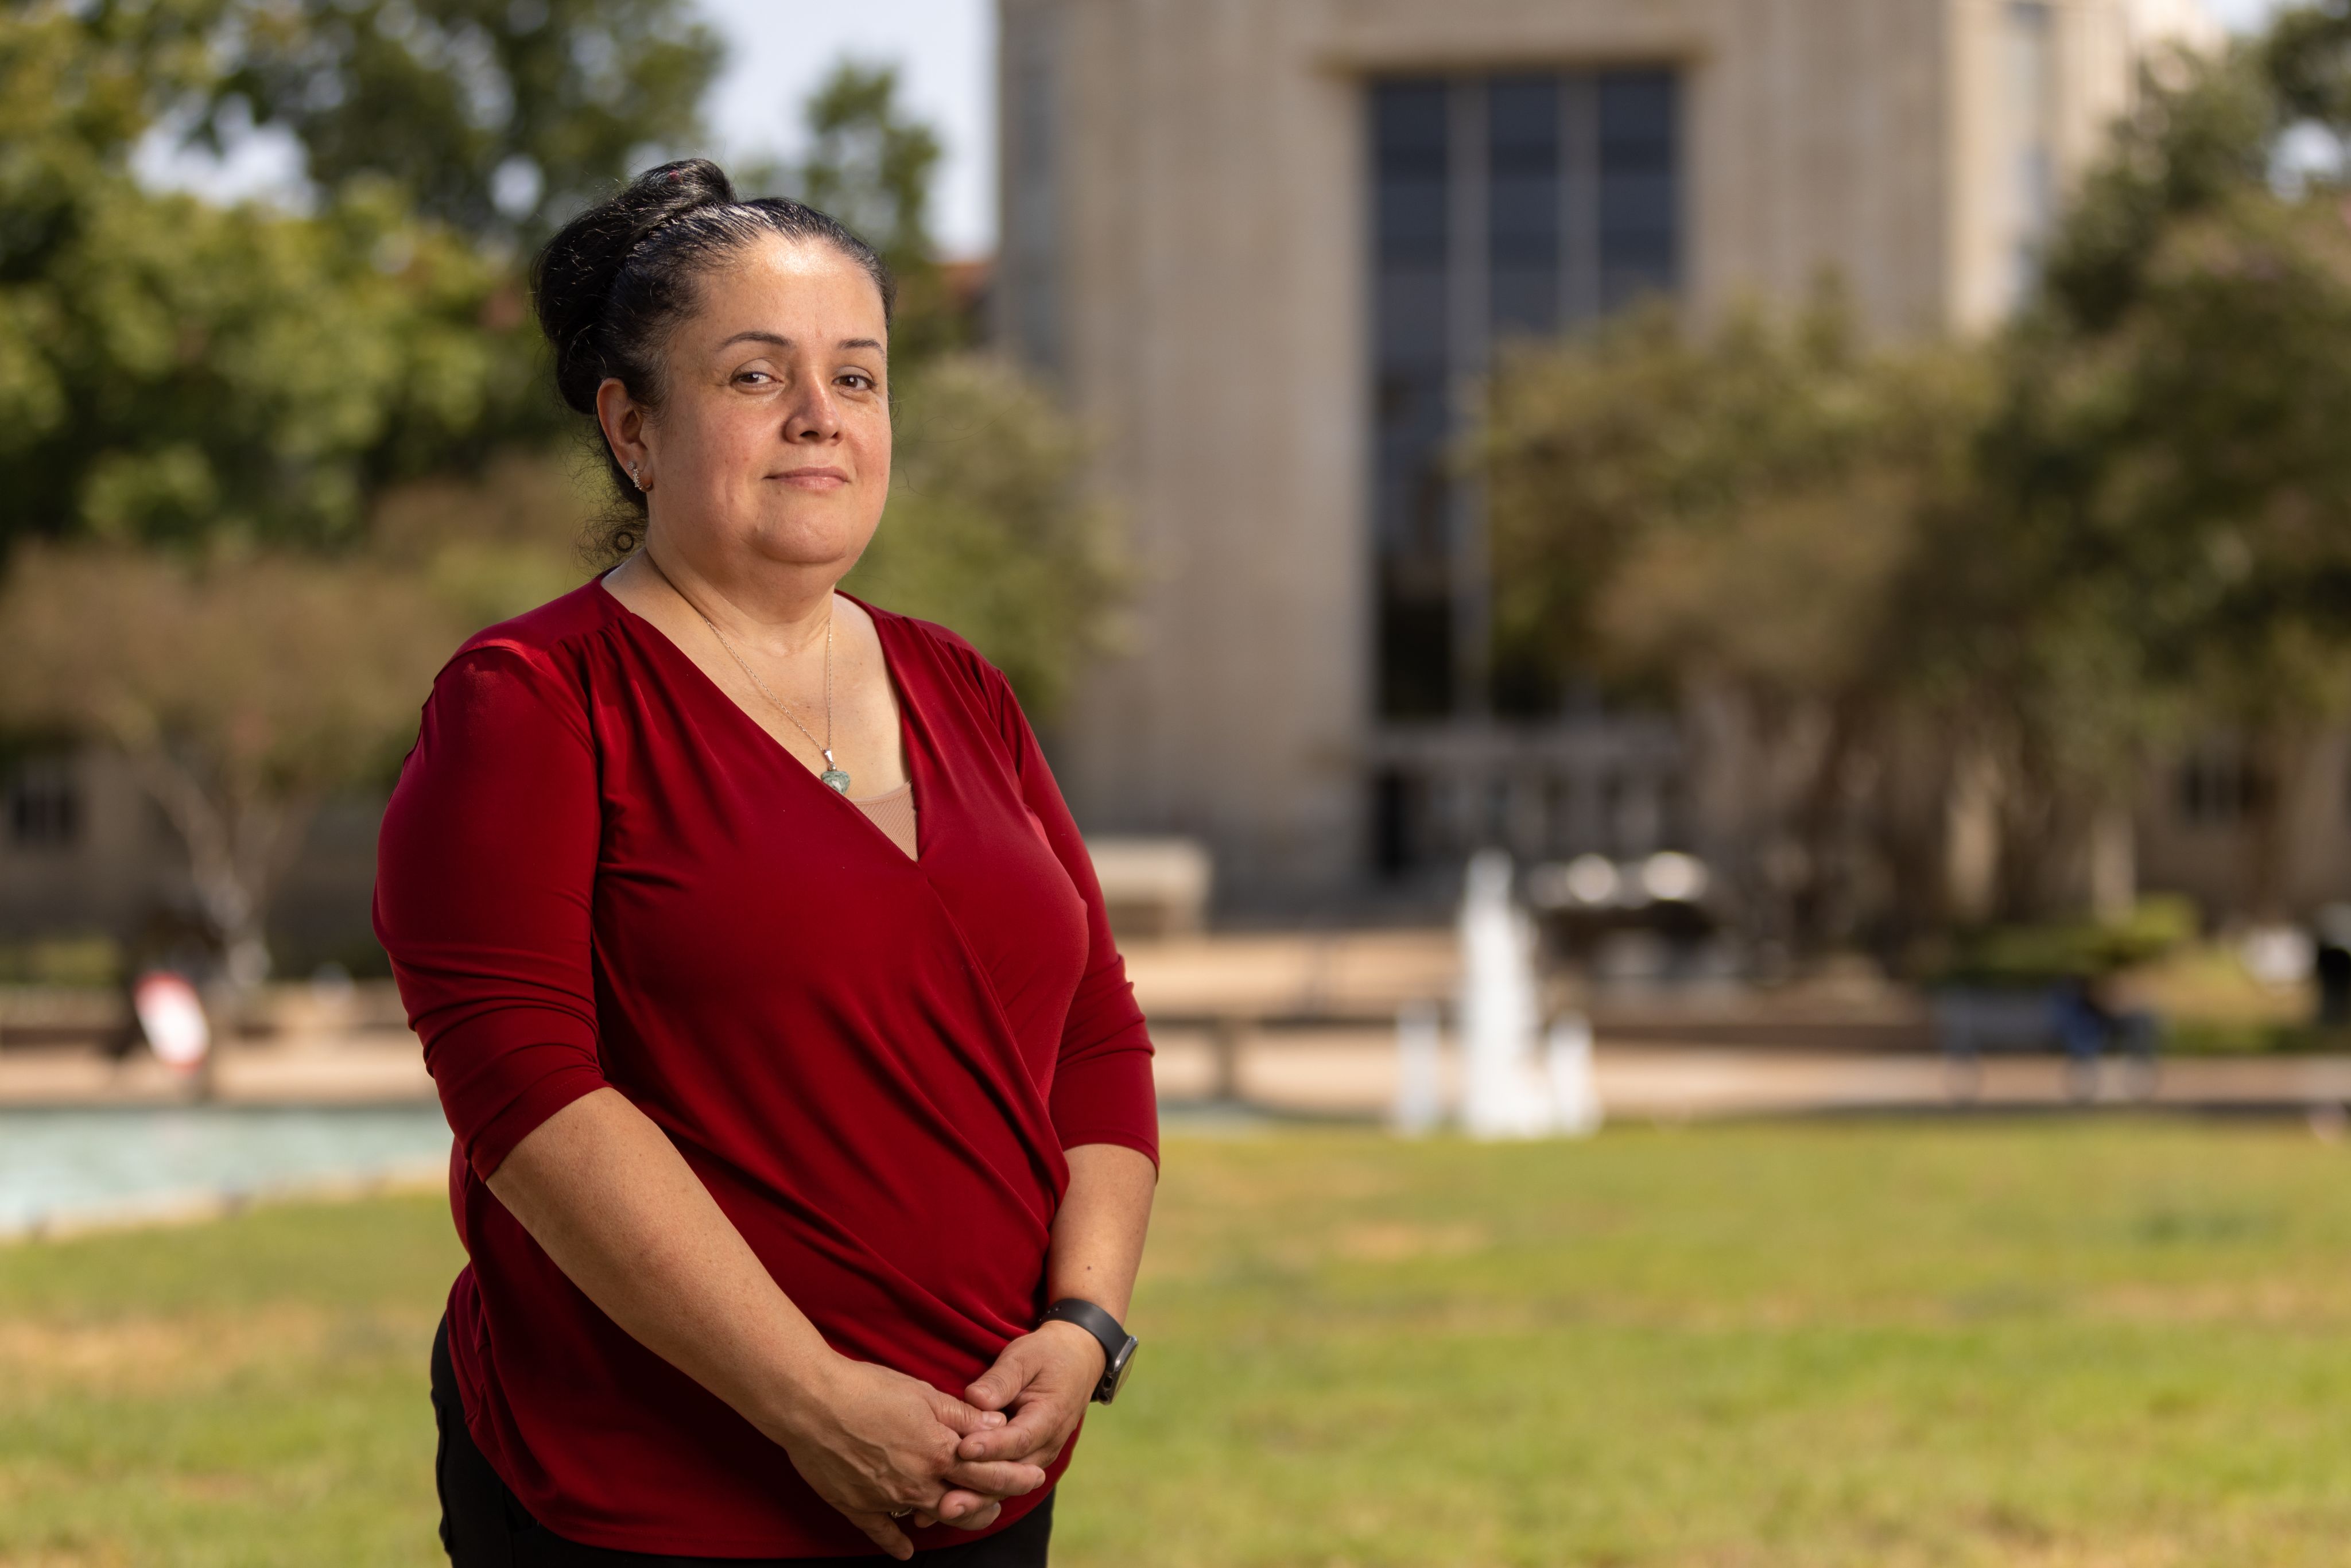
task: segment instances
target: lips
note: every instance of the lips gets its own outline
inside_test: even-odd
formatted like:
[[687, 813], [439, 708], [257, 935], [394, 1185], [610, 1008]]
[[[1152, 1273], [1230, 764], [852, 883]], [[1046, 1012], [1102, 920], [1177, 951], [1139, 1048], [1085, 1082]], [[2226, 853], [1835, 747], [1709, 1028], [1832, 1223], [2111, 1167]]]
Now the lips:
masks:
[[826, 466], [811, 466], [785, 471], [769, 477], [800, 486], [821, 486], [848, 484], [850, 476], [841, 469]]

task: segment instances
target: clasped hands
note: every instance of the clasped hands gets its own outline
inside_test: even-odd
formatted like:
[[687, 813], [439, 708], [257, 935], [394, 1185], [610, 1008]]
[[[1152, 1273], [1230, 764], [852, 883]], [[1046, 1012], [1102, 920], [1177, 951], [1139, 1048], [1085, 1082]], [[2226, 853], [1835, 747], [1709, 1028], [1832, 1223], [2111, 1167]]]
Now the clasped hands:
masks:
[[920, 1527], [941, 1521], [969, 1531], [985, 1529], [999, 1517], [1003, 1500], [1037, 1490], [1079, 1423], [1104, 1367], [1104, 1352], [1091, 1333], [1057, 1321], [1008, 1343], [991, 1367], [956, 1398], [914, 1378], [875, 1364], [837, 1357], [828, 1367], [825, 1383], [773, 1432], [810, 1486], [893, 1557], [904, 1560], [914, 1553], [900, 1521]]

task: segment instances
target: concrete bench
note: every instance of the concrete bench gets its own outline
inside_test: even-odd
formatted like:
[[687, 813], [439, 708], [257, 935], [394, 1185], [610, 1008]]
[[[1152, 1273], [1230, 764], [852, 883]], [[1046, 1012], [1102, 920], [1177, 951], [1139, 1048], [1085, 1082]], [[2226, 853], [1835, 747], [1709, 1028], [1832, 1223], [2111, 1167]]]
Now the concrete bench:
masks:
[[1098, 878], [1113, 930], [1122, 939], [1163, 937], [1196, 934], [1204, 928], [1212, 881], [1212, 866], [1207, 852], [1197, 841], [1176, 837], [1105, 837], [1088, 838], [1087, 847]]

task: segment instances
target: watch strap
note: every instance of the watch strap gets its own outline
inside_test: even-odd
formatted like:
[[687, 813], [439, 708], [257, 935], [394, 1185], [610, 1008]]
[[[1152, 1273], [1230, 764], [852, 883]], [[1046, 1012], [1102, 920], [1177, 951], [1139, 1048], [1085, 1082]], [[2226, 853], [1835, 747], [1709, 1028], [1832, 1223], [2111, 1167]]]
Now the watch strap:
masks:
[[1105, 1356], [1104, 1371], [1092, 1397], [1096, 1402], [1108, 1403], [1115, 1392], [1134, 1341], [1121, 1323], [1103, 1308], [1080, 1298], [1062, 1298], [1047, 1306], [1039, 1322], [1065, 1322], [1085, 1330], [1101, 1343]]

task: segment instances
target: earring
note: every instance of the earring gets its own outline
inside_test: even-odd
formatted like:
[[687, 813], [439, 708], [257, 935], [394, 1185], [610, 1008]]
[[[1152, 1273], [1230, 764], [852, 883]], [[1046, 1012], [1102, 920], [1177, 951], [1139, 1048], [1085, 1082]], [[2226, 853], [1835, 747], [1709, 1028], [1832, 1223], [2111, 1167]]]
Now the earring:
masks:
[[632, 462], [628, 466], [628, 471], [632, 480], [642, 493], [645, 487], [639, 472], [639, 465]]

